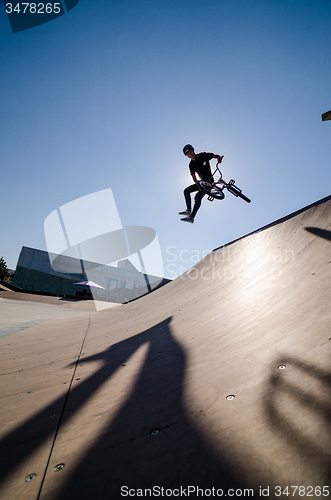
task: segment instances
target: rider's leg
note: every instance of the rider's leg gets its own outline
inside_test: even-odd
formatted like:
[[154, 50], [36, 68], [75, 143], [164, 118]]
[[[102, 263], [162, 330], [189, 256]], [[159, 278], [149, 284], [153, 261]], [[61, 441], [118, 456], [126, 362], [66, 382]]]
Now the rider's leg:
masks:
[[193, 218], [194, 219], [196, 214], [199, 209], [201, 205], [201, 201], [202, 199], [205, 195], [206, 194], [198, 190], [198, 192], [195, 196], [195, 201], [192, 213], [191, 214], [191, 218]]
[[187, 209], [190, 213], [191, 211], [191, 196], [190, 196], [192, 192], [198, 191], [198, 186], [195, 184], [188, 186], [184, 191], [184, 195], [186, 203]]

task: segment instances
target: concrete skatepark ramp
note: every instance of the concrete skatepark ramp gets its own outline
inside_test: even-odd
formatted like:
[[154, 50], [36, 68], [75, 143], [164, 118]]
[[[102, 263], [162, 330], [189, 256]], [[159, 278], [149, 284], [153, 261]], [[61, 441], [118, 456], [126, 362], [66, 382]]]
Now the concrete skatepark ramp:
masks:
[[315, 498], [329, 496], [331, 468], [331, 340], [330, 324], [331, 230], [331, 196], [214, 252], [189, 271], [164, 287], [132, 303], [83, 317], [40, 324], [1, 339], [1, 436], [0, 499], [5, 500], [114, 499], [144, 497], [224, 497]]

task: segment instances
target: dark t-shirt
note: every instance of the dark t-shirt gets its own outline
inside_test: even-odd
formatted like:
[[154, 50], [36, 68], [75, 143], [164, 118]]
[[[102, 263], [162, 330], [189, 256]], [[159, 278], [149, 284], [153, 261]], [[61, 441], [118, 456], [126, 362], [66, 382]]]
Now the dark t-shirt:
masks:
[[214, 157], [213, 153], [209, 153], [204, 152], [197, 154], [195, 160], [191, 160], [189, 164], [189, 169], [192, 176], [195, 172], [199, 175], [200, 179], [204, 179], [207, 177], [211, 177], [212, 175], [211, 169], [209, 161]]

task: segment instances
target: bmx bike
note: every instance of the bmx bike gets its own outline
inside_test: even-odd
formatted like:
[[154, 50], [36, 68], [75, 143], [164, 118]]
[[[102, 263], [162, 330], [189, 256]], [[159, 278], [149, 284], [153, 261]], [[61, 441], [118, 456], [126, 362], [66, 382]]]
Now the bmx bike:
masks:
[[224, 188], [225, 188], [232, 194], [237, 197], [239, 197], [248, 203], [252, 202], [248, 197], [243, 194], [241, 189], [238, 188], [235, 184], [235, 180], [231, 179], [228, 183], [223, 180], [222, 173], [219, 168], [219, 165], [224, 157], [222, 155], [221, 161], [216, 164], [216, 168], [213, 174], [213, 177], [218, 174], [218, 178], [211, 183], [203, 180], [198, 181], [199, 187], [204, 193], [208, 195], [208, 200], [212, 201], [215, 199], [221, 200], [225, 198]]

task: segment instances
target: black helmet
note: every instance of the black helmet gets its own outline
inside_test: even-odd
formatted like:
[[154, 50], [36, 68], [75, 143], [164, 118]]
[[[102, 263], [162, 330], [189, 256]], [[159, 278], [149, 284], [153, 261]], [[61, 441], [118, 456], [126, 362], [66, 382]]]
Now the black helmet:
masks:
[[183, 151], [184, 155], [186, 155], [190, 150], [194, 150], [193, 146], [189, 144], [188, 144], [184, 146]]

